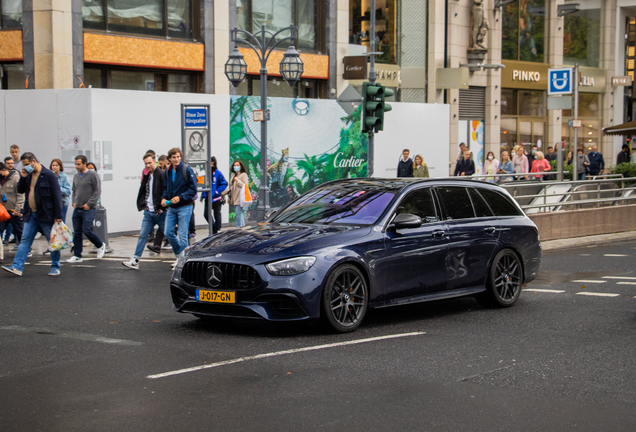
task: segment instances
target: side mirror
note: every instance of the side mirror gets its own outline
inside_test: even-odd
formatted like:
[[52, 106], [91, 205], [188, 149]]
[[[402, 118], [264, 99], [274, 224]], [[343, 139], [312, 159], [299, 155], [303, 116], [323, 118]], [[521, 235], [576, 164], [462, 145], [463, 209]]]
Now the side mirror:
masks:
[[397, 230], [402, 229], [417, 228], [421, 226], [422, 222], [421, 218], [415, 215], [408, 213], [403, 213], [396, 216], [392, 223], [389, 225], [389, 229]]

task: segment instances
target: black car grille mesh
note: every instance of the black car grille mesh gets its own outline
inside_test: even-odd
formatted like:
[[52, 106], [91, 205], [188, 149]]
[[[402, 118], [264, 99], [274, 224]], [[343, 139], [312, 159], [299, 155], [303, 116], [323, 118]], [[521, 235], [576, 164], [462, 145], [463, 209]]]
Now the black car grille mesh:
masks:
[[[181, 277], [187, 283], [194, 286], [201, 287], [218, 289], [239, 290], [253, 289], [259, 287], [262, 281], [257, 271], [249, 266], [240, 264], [188, 261], [185, 265], [182, 271]], [[217, 286], [213, 286], [209, 281], [210, 276], [209, 267], [216, 266], [221, 271], [220, 282]]]

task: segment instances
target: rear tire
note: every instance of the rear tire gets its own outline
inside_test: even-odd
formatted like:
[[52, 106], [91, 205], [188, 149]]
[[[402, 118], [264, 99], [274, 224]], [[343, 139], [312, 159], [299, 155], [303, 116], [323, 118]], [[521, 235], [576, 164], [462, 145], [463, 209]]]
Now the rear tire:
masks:
[[496, 255], [491, 266], [487, 280], [485, 292], [477, 296], [477, 300], [485, 306], [502, 308], [513, 306], [520, 294], [523, 282], [523, 274], [521, 264], [519, 258], [516, 253], [509, 249], [504, 249]]
[[366, 313], [368, 306], [368, 289], [366, 281], [360, 270], [354, 266], [347, 263], [336, 268], [331, 274], [327, 280], [322, 296], [322, 315], [327, 324], [334, 330], [341, 333], [346, 333], [355, 331], [360, 325]]

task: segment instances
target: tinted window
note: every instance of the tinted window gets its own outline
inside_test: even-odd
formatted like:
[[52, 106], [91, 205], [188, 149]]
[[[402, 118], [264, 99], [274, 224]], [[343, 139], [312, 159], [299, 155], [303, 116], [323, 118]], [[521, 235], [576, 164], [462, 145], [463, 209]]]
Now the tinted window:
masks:
[[469, 188], [468, 190], [470, 195], [475, 213], [477, 217], [489, 217], [494, 215], [484, 200], [475, 189]]
[[316, 189], [305, 194], [275, 217], [271, 222], [284, 223], [328, 224], [365, 225], [374, 224], [384, 212], [387, 206], [394, 198], [395, 192], [382, 189], [373, 189], [367, 190], [359, 186], [352, 186], [348, 187], [328, 187]]
[[435, 206], [431, 190], [430, 188], [425, 188], [413, 192], [406, 196], [400, 204], [396, 212], [396, 215], [404, 213], [408, 213], [416, 215], [421, 218], [423, 223], [427, 223], [434, 222], [438, 220], [436, 213]]
[[496, 216], [517, 216], [522, 214], [514, 204], [505, 196], [498, 192], [486, 189], [480, 189], [479, 192], [485, 199]]
[[436, 189], [442, 209], [445, 220], [454, 220], [459, 219], [474, 218], [475, 216], [471, 202], [465, 187], [440, 187]]

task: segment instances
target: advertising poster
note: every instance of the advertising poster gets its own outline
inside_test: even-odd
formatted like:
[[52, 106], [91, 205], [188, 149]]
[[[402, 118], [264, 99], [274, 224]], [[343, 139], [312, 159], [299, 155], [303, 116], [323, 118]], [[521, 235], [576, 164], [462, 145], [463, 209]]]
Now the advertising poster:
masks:
[[468, 145], [473, 154], [475, 166], [475, 175], [483, 175], [484, 153], [484, 121], [478, 120], [472, 120], [468, 122], [469, 124], [469, 140]]
[[[267, 133], [267, 169], [270, 194], [270, 207], [275, 208], [283, 205], [321, 183], [337, 179], [367, 177], [367, 138], [360, 131], [360, 109], [348, 116], [335, 100], [275, 98], [268, 98], [268, 104], [271, 110]], [[230, 102], [230, 167], [234, 161], [240, 160], [246, 167], [254, 203], [245, 211], [248, 221], [256, 212], [261, 175], [260, 159], [261, 147], [261, 123], [253, 120], [253, 111], [260, 109], [260, 98], [249, 96], [233, 96]], [[230, 207], [230, 220], [234, 220], [234, 209]]]

